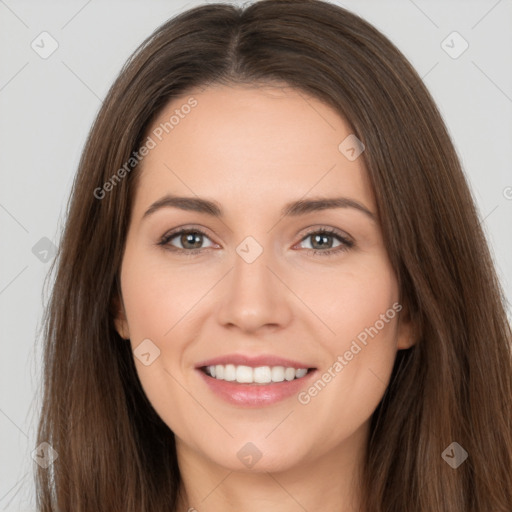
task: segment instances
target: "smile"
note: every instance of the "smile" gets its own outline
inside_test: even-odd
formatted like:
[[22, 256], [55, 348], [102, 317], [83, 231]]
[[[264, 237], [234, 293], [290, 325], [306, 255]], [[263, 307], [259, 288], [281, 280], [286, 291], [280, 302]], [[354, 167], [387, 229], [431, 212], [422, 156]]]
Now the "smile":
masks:
[[262, 385], [294, 380], [303, 378], [309, 371], [307, 368], [298, 368], [279, 366], [266, 366], [252, 367], [244, 365], [225, 364], [227, 365], [218, 364], [204, 367], [200, 369], [209, 376], [217, 380], [221, 380], [229, 382], [236, 382], [242, 384], [262, 384]]

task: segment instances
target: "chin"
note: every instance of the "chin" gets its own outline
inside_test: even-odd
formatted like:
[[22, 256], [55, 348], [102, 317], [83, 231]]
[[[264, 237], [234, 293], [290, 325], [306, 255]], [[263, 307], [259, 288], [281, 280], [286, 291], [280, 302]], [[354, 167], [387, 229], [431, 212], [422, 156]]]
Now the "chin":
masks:
[[301, 464], [304, 460], [298, 448], [292, 445], [288, 444], [285, 451], [282, 443], [275, 444], [264, 440], [249, 441], [246, 435], [243, 441], [230, 440], [229, 442], [219, 445], [219, 449], [212, 453], [204, 453], [204, 456], [210, 459], [213, 463], [230, 471], [245, 473], [275, 473], [285, 471]]

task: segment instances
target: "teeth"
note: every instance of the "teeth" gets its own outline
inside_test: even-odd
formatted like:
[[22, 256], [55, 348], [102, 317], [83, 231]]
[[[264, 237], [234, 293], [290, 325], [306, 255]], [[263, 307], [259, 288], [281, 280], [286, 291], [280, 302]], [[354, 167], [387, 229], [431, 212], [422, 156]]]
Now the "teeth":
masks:
[[224, 367], [224, 380], [229, 381], [235, 381], [236, 379], [236, 368], [233, 364], [229, 364]]
[[267, 366], [263, 367], [258, 367], [254, 368], [253, 373], [253, 378], [254, 382], [259, 383], [269, 383], [272, 381], [271, 372], [271, 368]]
[[300, 378], [306, 375], [307, 373], [307, 369], [297, 369], [295, 374], [296, 378]]
[[291, 381], [305, 376], [309, 370], [302, 368], [296, 369], [291, 367], [275, 366], [263, 366], [254, 368], [243, 365], [238, 365], [228, 364], [224, 365], [206, 366], [206, 374], [219, 380], [231, 381], [235, 381], [239, 383], [252, 383], [265, 384], [275, 382]]
[[281, 366], [271, 367], [271, 378], [272, 382], [280, 382], [284, 381], [285, 369], [285, 368]]
[[236, 381], [240, 383], [249, 383], [253, 382], [253, 369], [250, 367], [241, 365], [236, 367]]
[[288, 381], [290, 381], [294, 379], [296, 370], [293, 368], [286, 368], [284, 372], [284, 378]]

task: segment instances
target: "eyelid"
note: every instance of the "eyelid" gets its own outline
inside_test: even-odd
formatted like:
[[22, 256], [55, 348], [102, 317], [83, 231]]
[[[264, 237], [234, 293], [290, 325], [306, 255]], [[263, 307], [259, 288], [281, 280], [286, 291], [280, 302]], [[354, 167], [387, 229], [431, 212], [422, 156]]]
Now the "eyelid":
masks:
[[[218, 245], [210, 239], [212, 238], [207, 232], [204, 228], [192, 225], [185, 225], [170, 230], [165, 233], [160, 239], [157, 245], [167, 246], [170, 240], [183, 233], [191, 232], [194, 233], [199, 233], [211, 240], [213, 245]], [[190, 253], [198, 252], [208, 248], [204, 248], [188, 250], [173, 247], [176, 251], [180, 251]]]
[[340, 229], [321, 225], [310, 227], [301, 237], [298, 243], [294, 247], [300, 244], [309, 237], [314, 234], [324, 234], [339, 239], [340, 245], [336, 247], [325, 249], [301, 249], [308, 254], [319, 255], [327, 258], [330, 257], [335, 257], [355, 247], [355, 242], [352, 237]]
[[314, 225], [314, 226], [306, 228], [306, 230], [301, 236], [301, 241], [308, 236], [312, 234], [321, 233], [325, 233], [331, 235], [335, 235], [341, 239], [348, 243], [355, 243], [353, 239], [349, 234], [342, 230], [330, 226], [320, 225]]
[[[293, 247], [299, 245], [310, 236], [314, 234], [325, 234], [337, 238], [340, 242], [340, 246], [323, 250], [317, 249], [301, 249], [308, 254], [320, 254], [326, 256], [333, 256], [339, 253], [347, 250], [353, 247], [355, 243], [352, 237], [345, 232], [337, 228], [323, 225], [317, 225], [309, 227], [301, 236], [300, 239]], [[171, 251], [191, 256], [196, 255], [212, 247], [206, 247], [195, 249], [183, 249], [172, 246], [168, 247], [170, 240], [181, 234], [189, 232], [194, 233], [198, 233], [209, 239], [213, 245], [218, 245], [211, 238], [204, 228], [193, 225], [185, 225], [173, 229], [165, 233], [157, 244]]]

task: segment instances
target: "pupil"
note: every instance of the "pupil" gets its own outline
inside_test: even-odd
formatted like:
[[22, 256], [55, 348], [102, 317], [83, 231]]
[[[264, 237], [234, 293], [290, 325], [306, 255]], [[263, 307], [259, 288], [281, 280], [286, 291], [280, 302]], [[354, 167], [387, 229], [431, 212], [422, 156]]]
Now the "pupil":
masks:
[[190, 248], [200, 248], [202, 240], [202, 235], [197, 233], [189, 233], [182, 236], [182, 243], [185, 248], [190, 243], [193, 247]]
[[328, 235], [322, 234], [318, 234], [313, 237], [314, 242], [313, 243], [313, 247], [318, 240], [320, 243], [320, 247], [328, 246], [330, 245], [326, 240], [330, 238], [330, 236]]

